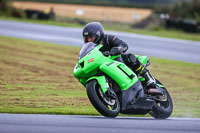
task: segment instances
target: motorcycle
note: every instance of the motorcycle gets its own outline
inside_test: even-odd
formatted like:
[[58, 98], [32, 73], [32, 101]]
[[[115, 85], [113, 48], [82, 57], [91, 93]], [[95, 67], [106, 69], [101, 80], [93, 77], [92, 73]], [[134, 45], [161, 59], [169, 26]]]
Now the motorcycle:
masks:
[[[99, 113], [106, 117], [110, 117], [114, 118], [120, 113], [124, 114], [139, 115], [145, 115], [148, 113], [153, 117], [157, 119], [164, 119], [168, 118], [171, 114], [173, 110], [173, 103], [169, 93], [165, 87], [160, 81], [156, 79], [156, 88], [162, 93], [158, 95], [151, 94], [147, 92], [145, 80], [142, 76], [137, 76], [129, 67], [124, 64], [122, 59], [120, 55], [110, 56], [109, 51], [103, 53], [99, 50], [104, 46], [101, 44], [98, 45], [94, 43], [90, 42], [83, 45], [80, 51], [79, 58], [78, 62], [74, 68], [74, 75], [84, 87], [86, 87], [88, 97], [91, 103]], [[136, 55], [139, 61], [146, 67], [150, 65], [150, 59], [146, 56], [142, 56]]]

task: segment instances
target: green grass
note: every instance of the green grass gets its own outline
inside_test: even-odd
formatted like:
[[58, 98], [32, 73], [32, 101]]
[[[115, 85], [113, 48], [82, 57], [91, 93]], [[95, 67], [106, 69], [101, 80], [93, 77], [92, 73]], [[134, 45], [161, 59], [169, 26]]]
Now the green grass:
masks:
[[[58, 45], [36, 41], [33, 41], [0, 36], [0, 113], [28, 113], [51, 114], [71, 114], [94, 115], [99, 115], [99, 114], [90, 103], [87, 97], [85, 89], [73, 76], [73, 68], [77, 61], [80, 47]], [[181, 117], [200, 117], [200, 76], [198, 75], [200, 72], [200, 65], [162, 59], [156, 58], [151, 58], [151, 65], [149, 68], [154, 76], [158, 78], [168, 89], [172, 97], [174, 104], [174, 111], [172, 116]]]
[[[126, 24], [110, 23], [103, 23], [105, 30], [109, 30], [118, 31], [134, 33], [148, 35], [163, 37], [179, 39], [190, 40], [196, 41], [200, 41], [200, 33], [193, 34], [184, 32], [180, 30], [172, 30], [174, 29], [167, 30], [163, 28], [159, 27], [155, 28], [143, 29], [136, 29], [130, 28], [130, 26]], [[42, 24], [49, 25], [54, 25], [68, 27], [76, 27], [83, 28], [84, 26], [85, 25], [76, 24], [78, 23], [61, 22], [49, 20], [47, 21], [41, 20], [37, 20], [31, 19], [33, 20], [27, 19], [19, 19], [15, 18], [7, 17], [0, 16], [0, 19], [6, 20], [10, 20], [26, 22]]]

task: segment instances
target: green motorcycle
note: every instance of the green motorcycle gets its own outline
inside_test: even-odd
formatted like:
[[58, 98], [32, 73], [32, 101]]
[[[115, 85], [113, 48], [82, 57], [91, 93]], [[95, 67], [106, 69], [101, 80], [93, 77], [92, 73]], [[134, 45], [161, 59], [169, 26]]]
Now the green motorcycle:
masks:
[[[173, 110], [173, 105], [172, 100], [166, 88], [156, 79], [157, 89], [159, 89], [162, 93], [158, 95], [149, 94], [146, 88], [145, 81], [143, 77], [137, 75], [128, 67], [124, 64], [122, 59], [120, 55], [114, 56], [110, 56], [108, 51], [103, 53], [99, 51], [103, 45], [97, 45], [91, 42], [84, 44], [80, 52], [79, 59], [74, 69], [74, 76], [79, 80], [81, 84], [87, 88], [87, 94], [91, 103], [96, 109], [101, 114], [106, 117], [116, 117], [120, 113], [125, 114], [140, 115], [144, 115], [148, 113], [153, 117], [157, 119], [164, 119], [168, 118], [171, 114]], [[143, 65], [147, 66], [150, 64], [149, 59], [145, 56], [136, 56]]]

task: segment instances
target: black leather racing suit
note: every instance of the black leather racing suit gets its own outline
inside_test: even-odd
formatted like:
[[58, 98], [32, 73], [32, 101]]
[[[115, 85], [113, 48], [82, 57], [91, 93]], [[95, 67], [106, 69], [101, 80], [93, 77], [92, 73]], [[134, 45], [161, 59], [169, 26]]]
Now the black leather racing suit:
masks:
[[138, 59], [132, 54], [128, 53], [125, 54], [125, 53], [128, 49], [128, 45], [126, 43], [115, 36], [111, 35], [105, 34], [102, 40], [103, 47], [99, 50], [103, 53], [106, 51], [111, 51], [109, 52], [113, 55], [117, 55], [121, 54], [121, 56], [125, 64], [133, 70], [136, 74], [140, 74], [143, 70], [144, 69], [142, 65]]

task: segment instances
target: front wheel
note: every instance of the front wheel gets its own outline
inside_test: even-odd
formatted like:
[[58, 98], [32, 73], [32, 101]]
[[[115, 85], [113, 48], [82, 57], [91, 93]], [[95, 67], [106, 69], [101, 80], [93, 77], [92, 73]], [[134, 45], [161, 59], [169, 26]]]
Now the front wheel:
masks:
[[[167, 100], [165, 101], [161, 101], [155, 100], [155, 103], [152, 109], [149, 114], [153, 117], [157, 119], [165, 119], [167, 118], [172, 114], [173, 110], [173, 103], [169, 93], [168, 92], [166, 88], [162, 87], [162, 89], [164, 89], [166, 97], [167, 97]], [[157, 83], [162, 84], [157, 80], [156, 79]]]
[[118, 98], [114, 99], [109, 98], [104, 95], [106, 94], [103, 94], [102, 89], [101, 90], [100, 86], [96, 80], [93, 80], [86, 84], [87, 91], [87, 94], [89, 98], [89, 99], [92, 104], [96, 109], [96, 110], [104, 116], [109, 117], [115, 117], [119, 114], [120, 110], [120, 104]]

